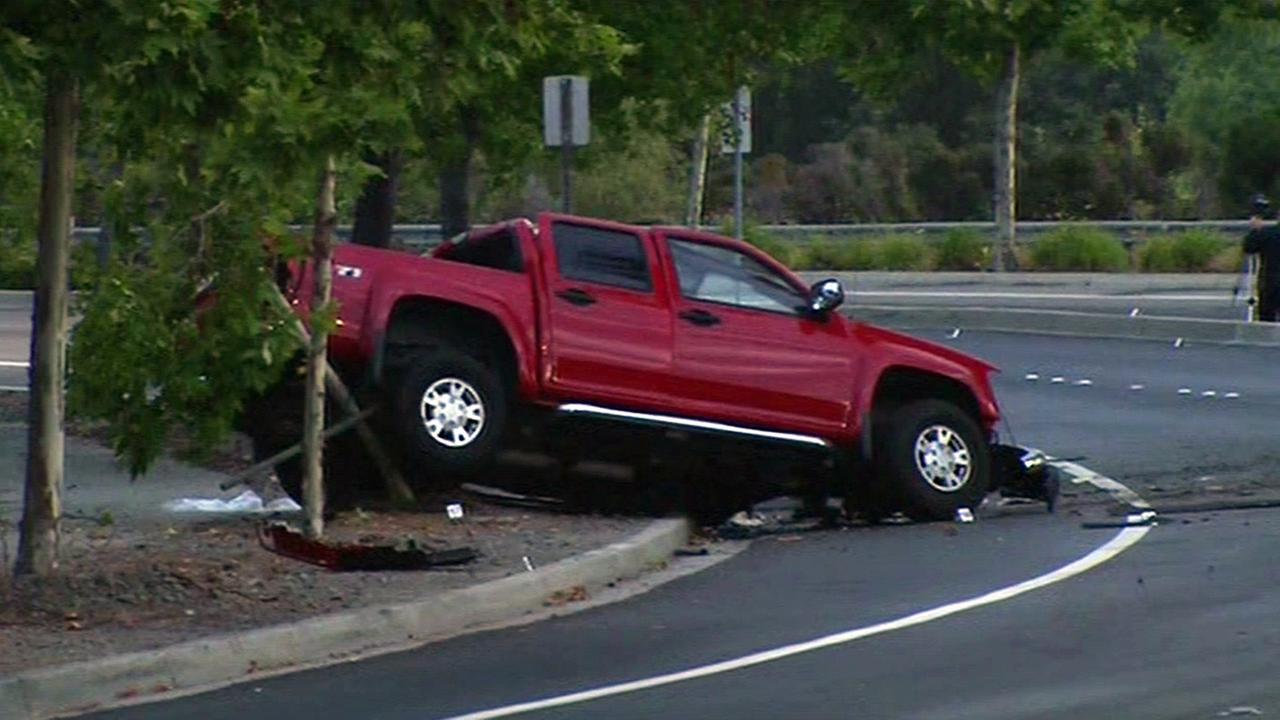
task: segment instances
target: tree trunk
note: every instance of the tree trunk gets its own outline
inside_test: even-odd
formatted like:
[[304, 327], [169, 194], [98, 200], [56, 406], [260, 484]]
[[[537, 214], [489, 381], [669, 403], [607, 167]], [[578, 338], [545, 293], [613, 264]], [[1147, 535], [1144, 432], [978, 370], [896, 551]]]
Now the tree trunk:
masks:
[[471, 166], [479, 134], [479, 117], [471, 107], [462, 107], [459, 112], [459, 126], [463, 141], [460, 153], [447, 159], [439, 174], [440, 210], [443, 237], [447, 239], [468, 230], [470, 226], [470, 200], [469, 191]]
[[34, 297], [29, 375], [28, 444], [23, 511], [15, 572], [19, 575], [47, 576], [57, 569], [62, 505], [64, 446], [63, 424], [69, 248], [79, 90], [74, 78], [53, 72], [47, 77], [38, 235], [37, 286]]
[[996, 228], [996, 246], [993, 259], [995, 270], [1016, 270], [1016, 188], [1017, 112], [1020, 75], [1020, 49], [1015, 42], [1009, 49], [997, 94], [997, 108], [995, 150], [994, 209]]
[[312, 242], [312, 253], [314, 289], [311, 303], [312, 317], [311, 339], [309, 344], [304, 414], [303, 449], [304, 481], [303, 491], [306, 519], [306, 535], [318, 539], [323, 533], [324, 488], [323, 473], [323, 435], [325, 423], [325, 409], [328, 330], [323, 324], [314, 319], [327, 308], [331, 300], [333, 237], [336, 221], [335, 194], [336, 174], [334, 158], [330, 155], [326, 161], [317, 202]]
[[703, 115], [692, 147], [685, 226], [696, 228], [701, 223], [707, 171], [710, 122], [710, 115]]
[[403, 166], [403, 152], [399, 149], [393, 149], [370, 161], [384, 171], [382, 175], [368, 178], [356, 203], [352, 241], [356, 244], [385, 248], [390, 247], [398, 197], [398, 189]]

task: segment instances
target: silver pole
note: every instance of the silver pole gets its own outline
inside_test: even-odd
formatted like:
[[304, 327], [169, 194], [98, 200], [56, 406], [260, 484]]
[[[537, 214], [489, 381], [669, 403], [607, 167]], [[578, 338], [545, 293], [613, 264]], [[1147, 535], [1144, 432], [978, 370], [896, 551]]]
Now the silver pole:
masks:
[[734, 140], [735, 144], [734, 151], [734, 219], [735, 237], [740, 240], [744, 238], [743, 217], [743, 164], [740, 95], [735, 92], [733, 103]]
[[562, 174], [562, 211], [567, 214], [572, 213], [573, 116], [572, 82], [568, 79], [561, 79], [560, 84], [561, 118], [561, 152]]

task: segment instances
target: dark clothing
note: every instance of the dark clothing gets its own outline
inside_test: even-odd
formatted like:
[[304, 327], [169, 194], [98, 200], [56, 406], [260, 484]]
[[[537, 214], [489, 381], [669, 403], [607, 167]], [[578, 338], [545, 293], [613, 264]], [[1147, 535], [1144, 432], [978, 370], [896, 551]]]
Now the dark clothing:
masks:
[[1277, 314], [1280, 310], [1280, 225], [1272, 224], [1251, 231], [1244, 237], [1243, 248], [1245, 253], [1256, 254], [1260, 257], [1257, 275], [1258, 315], [1259, 319], [1271, 322], [1277, 321]]

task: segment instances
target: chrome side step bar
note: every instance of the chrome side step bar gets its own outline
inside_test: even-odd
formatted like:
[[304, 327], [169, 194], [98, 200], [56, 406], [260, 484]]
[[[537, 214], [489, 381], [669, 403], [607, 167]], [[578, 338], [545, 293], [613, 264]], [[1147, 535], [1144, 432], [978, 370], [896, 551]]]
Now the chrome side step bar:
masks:
[[622, 410], [582, 403], [571, 403], [559, 406], [558, 411], [567, 415], [605, 419], [743, 436], [827, 448], [832, 446], [827, 440], [815, 436], [763, 430], [710, 421], [674, 416]]

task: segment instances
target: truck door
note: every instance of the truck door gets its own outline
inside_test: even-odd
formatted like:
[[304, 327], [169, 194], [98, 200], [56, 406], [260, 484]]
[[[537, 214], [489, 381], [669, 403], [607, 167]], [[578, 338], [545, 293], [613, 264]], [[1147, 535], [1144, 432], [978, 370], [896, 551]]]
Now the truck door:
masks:
[[546, 316], [549, 328], [544, 381], [561, 399], [592, 400], [603, 404], [661, 410], [668, 409], [667, 381], [671, 369], [672, 323], [664, 274], [655, 271], [659, 266], [655, 245], [647, 231], [619, 224], [546, 214], [539, 218], [539, 243], [545, 258]]
[[703, 237], [658, 233], [672, 271], [671, 291], [676, 320], [674, 326], [674, 362], [671, 391], [691, 411], [704, 417], [751, 426], [819, 435], [828, 434], [842, 427], [853, 399], [852, 372], [854, 357], [846, 321], [836, 314], [821, 320], [803, 312], [807, 294], [795, 280], [742, 248]]

